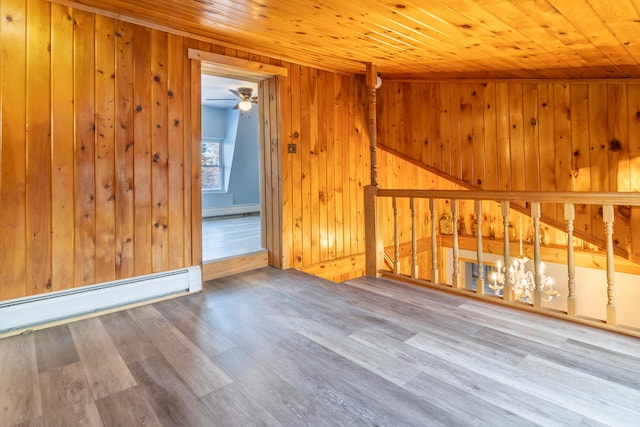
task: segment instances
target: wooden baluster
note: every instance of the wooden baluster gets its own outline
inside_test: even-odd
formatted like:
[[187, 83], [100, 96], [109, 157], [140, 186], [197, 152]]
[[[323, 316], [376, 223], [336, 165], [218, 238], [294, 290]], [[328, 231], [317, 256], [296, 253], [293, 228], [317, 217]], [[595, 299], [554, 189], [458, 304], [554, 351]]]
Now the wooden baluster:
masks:
[[412, 258], [411, 273], [411, 277], [415, 279], [418, 278], [417, 250], [416, 225], [416, 216], [414, 198], [410, 197], [410, 202], [412, 234]]
[[506, 301], [512, 301], [512, 291], [510, 279], [510, 268], [511, 264], [510, 257], [509, 226], [510, 204], [507, 200], [500, 203], [503, 218], [504, 232], [504, 245], [503, 249], [504, 253], [504, 277], [505, 281], [503, 291], [503, 299]]
[[534, 275], [535, 285], [533, 306], [538, 309], [540, 309], [542, 304], [542, 284], [540, 267], [541, 269], [540, 244], [540, 202], [531, 202], [531, 215], [533, 219], [534, 235]]
[[394, 255], [393, 270], [394, 274], [399, 274], [400, 268], [399, 245], [398, 217], [397, 201], [395, 195], [392, 199], [393, 212], [394, 218]]
[[605, 227], [606, 243], [607, 284], [607, 294], [608, 298], [607, 307], [607, 324], [614, 326], [617, 325], [616, 305], [615, 296], [615, 272], [614, 265], [613, 234], [614, 212], [612, 205], [603, 205], [603, 219]]
[[483, 256], [482, 226], [482, 220], [483, 216], [482, 209], [482, 200], [475, 200], [475, 212], [477, 220], [477, 269], [476, 292], [477, 294], [482, 295], [484, 294], [484, 279]]
[[437, 253], [436, 224], [436, 218], [437, 214], [436, 211], [435, 200], [431, 198], [429, 201], [429, 206], [431, 218], [431, 242], [432, 258], [431, 281], [433, 284], [438, 283]]
[[575, 277], [575, 262], [573, 241], [573, 237], [575, 214], [575, 209], [573, 204], [564, 204], [564, 218], [566, 222], [567, 238], [568, 239], [567, 250], [568, 287], [567, 306], [567, 314], [570, 316], [576, 316], [576, 300]]
[[458, 202], [455, 198], [451, 200], [453, 223], [453, 262], [452, 285], [455, 289], [460, 287], [459, 273], [460, 275], [459, 254], [458, 229], [457, 223], [458, 215]]

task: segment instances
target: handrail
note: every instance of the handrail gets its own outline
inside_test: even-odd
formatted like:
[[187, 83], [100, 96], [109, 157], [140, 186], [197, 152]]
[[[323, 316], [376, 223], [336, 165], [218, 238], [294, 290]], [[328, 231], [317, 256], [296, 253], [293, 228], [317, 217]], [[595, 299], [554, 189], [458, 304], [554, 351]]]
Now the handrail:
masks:
[[[368, 185], [365, 189], [365, 226], [367, 275], [375, 276], [383, 272], [398, 277], [408, 277], [417, 282], [463, 292], [465, 288], [460, 270], [458, 222], [459, 201], [473, 201], [474, 236], [476, 240], [477, 272], [474, 295], [484, 297], [484, 282], [500, 300], [506, 304], [519, 306], [525, 301], [533, 310], [545, 312], [542, 301], [551, 301], [560, 294], [550, 285], [554, 282], [544, 272], [544, 266], [541, 258], [542, 230], [542, 210], [548, 207], [555, 213], [550, 219], [562, 225], [562, 219], [553, 219], [557, 215], [563, 217], [567, 235], [565, 242], [567, 253], [567, 308], [563, 310], [566, 317], [576, 320], [582, 315], [576, 311], [577, 294], [574, 245], [576, 205], [591, 205], [599, 210], [597, 216], [586, 214], [590, 221], [600, 221], [604, 229], [606, 284], [606, 326], [617, 329], [618, 321], [614, 259], [614, 222], [620, 221], [624, 224], [624, 211], [616, 210], [615, 206], [640, 207], [640, 192], [554, 192], [462, 190], [384, 189]], [[490, 257], [494, 263], [498, 255], [502, 264], [498, 263], [491, 277], [483, 277], [485, 268], [482, 223], [485, 219], [482, 201], [491, 201], [500, 203], [500, 214], [496, 214], [496, 206], [490, 207], [493, 211], [491, 232], [495, 218], [501, 216], [504, 230], [503, 253], [491, 252]], [[410, 225], [403, 225], [403, 236], [410, 234], [411, 242], [410, 259], [400, 273], [398, 214], [397, 199], [409, 200]], [[524, 271], [522, 220], [522, 215], [530, 217], [532, 234], [528, 236], [533, 246], [533, 269]], [[393, 226], [394, 255], [391, 272], [380, 268], [384, 255], [382, 228]], [[511, 261], [512, 244], [516, 236], [509, 236], [506, 231], [511, 228], [510, 211], [518, 211], [520, 255]], [[441, 246], [436, 244], [436, 235], [452, 235], [452, 258], [441, 254]], [[431, 247], [418, 266], [418, 240], [426, 236], [430, 238]], [[442, 216], [437, 230], [436, 202], [443, 199], [454, 215]], [[390, 198], [393, 218], [382, 221], [379, 215], [390, 205], [378, 206], [376, 199]], [[418, 207], [418, 199], [428, 200], [429, 204]], [[416, 217], [418, 208], [422, 213], [421, 224]], [[445, 270], [452, 268], [448, 273], [439, 274], [440, 266]], [[429, 281], [423, 278], [429, 276], [429, 263], [431, 268]], [[581, 215], [585, 215], [584, 207], [580, 207]], [[418, 228], [423, 235], [417, 235]], [[489, 238], [495, 239], [493, 232]], [[594, 319], [594, 324], [602, 323]], [[410, 274], [406, 273], [410, 266]]]
[[384, 189], [376, 188], [376, 197], [403, 197], [472, 200], [493, 200], [515, 202], [525, 202], [558, 203], [591, 204], [601, 205], [602, 204], [640, 206], [640, 192], [544, 192], [480, 190], [476, 191], [464, 190], [427, 190], [405, 189]]

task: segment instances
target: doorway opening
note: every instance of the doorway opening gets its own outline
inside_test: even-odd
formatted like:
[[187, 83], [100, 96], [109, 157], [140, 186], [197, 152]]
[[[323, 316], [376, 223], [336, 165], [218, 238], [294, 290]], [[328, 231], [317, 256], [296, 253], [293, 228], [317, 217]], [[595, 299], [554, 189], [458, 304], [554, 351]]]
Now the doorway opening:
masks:
[[259, 107], [258, 84], [254, 82], [206, 74], [202, 74], [201, 91], [202, 124], [201, 157], [202, 199], [203, 222], [202, 226], [203, 258], [204, 263], [257, 253], [264, 252], [261, 221]]

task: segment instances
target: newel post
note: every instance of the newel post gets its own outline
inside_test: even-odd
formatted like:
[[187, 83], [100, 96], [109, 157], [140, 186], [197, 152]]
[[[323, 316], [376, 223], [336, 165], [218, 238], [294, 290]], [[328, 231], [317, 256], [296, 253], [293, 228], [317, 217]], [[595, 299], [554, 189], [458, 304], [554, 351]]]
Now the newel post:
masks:
[[378, 277], [384, 261], [384, 249], [382, 240], [381, 229], [379, 225], [380, 219], [378, 214], [377, 201], [377, 187], [369, 185], [364, 187], [364, 197], [365, 201], [364, 205], [365, 223], [365, 272], [368, 277]]
[[369, 107], [368, 116], [370, 147], [371, 186], [377, 186], [377, 170], [376, 147], [377, 142], [376, 137], [377, 130], [376, 117], [377, 112], [376, 101], [377, 68], [373, 64], [369, 63], [366, 66], [366, 84], [369, 96], [368, 101]]

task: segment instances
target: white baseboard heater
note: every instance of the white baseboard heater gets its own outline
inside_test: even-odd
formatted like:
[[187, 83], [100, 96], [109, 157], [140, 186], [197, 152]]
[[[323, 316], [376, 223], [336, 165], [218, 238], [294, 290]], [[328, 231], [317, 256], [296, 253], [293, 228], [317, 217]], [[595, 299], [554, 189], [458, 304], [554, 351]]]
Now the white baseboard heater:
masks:
[[200, 267], [196, 266], [176, 270], [87, 286], [28, 297], [21, 298], [0, 302], [0, 333], [27, 328], [35, 325], [100, 311], [184, 292], [196, 292], [202, 290], [202, 279]]

